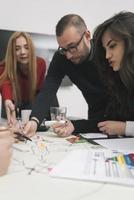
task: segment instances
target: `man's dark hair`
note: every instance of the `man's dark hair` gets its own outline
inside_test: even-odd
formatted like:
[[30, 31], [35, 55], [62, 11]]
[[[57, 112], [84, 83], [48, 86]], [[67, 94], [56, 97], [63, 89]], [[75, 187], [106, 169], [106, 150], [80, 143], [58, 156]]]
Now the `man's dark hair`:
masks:
[[87, 27], [84, 21], [79, 15], [73, 14], [69, 14], [64, 16], [58, 21], [58, 22], [56, 26], [56, 36], [61, 36], [66, 28], [69, 27], [73, 26], [76, 27], [76, 30], [77, 28], [79, 32], [84, 31], [88, 28]]

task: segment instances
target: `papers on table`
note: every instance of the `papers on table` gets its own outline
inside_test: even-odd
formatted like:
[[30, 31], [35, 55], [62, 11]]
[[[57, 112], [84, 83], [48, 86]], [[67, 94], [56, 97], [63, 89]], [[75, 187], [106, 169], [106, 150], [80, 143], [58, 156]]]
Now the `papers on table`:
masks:
[[92, 140], [94, 144], [99, 144], [104, 147], [108, 149], [113, 150], [124, 152], [134, 152], [134, 137], [128, 137], [122, 136], [124, 137], [117, 136], [119, 137], [114, 136], [110, 136], [111, 138], [108, 137], [108, 135], [100, 133], [88, 133], [84, 134], [79, 134], [88, 141], [92, 143]]
[[128, 136], [122, 135], [123, 136], [118, 135], [120, 136], [116, 135], [111, 135], [100, 133], [82, 133], [79, 135], [88, 140], [103, 139], [116, 139], [125, 138], [123, 139], [128, 138], [134, 138], [132, 136]]
[[[113, 153], [112, 151], [106, 150], [93, 150], [95, 151], [87, 150], [75, 150], [71, 152], [70, 152], [68, 156], [57, 165], [50, 173], [50, 175], [54, 177], [67, 178], [84, 180], [89, 181], [94, 181], [105, 182], [121, 184], [127, 185], [134, 186], [134, 168], [133, 166], [129, 166], [124, 162], [122, 161], [121, 157], [124, 157], [123, 156], [117, 153]], [[112, 159], [116, 157], [117, 159]]]
[[112, 150], [116, 150], [122, 152], [126, 152], [124, 151], [130, 152], [134, 152], [134, 138], [123, 138], [119, 139], [115, 139], [101, 140], [102, 139], [98, 140], [95, 140], [95, 142], [96, 142], [104, 147], [105, 147]]
[[108, 138], [108, 135], [100, 133], [87, 133], [83, 134], [80, 134], [83, 138], [88, 139], [103, 139], [106, 138], [104, 139]]

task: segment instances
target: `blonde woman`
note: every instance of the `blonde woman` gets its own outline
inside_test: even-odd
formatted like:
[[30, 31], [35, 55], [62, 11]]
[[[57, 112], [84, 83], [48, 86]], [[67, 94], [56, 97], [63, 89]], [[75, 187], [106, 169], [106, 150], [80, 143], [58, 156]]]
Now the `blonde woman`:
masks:
[[44, 59], [36, 56], [35, 53], [35, 49], [31, 37], [28, 33], [22, 32], [14, 32], [9, 39], [7, 47], [7, 49], [4, 61], [1, 63], [0, 68], [0, 88], [5, 105], [8, 122], [10, 124], [14, 123], [15, 117], [15, 108], [18, 107], [21, 109], [31, 109], [31, 107], [35, 97], [40, 90], [43, 82], [46, 71], [46, 64]]

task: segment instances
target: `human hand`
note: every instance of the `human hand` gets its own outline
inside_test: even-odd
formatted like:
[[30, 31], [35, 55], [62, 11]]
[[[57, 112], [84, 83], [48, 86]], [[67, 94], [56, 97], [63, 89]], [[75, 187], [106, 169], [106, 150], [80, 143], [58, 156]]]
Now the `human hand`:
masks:
[[7, 99], [6, 101], [5, 99], [5, 106], [7, 118], [7, 122], [9, 126], [15, 124], [16, 123], [16, 119], [15, 106], [11, 100]]
[[11, 155], [12, 154], [11, 147], [13, 143], [14, 142], [13, 137], [10, 136], [6, 137], [0, 138], [0, 176], [3, 175], [7, 172], [10, 161]]
[[18, 123], [17, 122], [16, 126], [9, 127], [8, 130], [10, 130], [10, 136], [12, 132], [12, 138], [13, 136], [15, 141], [13, 142], [18, 143], [20, 141], [25, 141], [24, 137], [23, 136], [23, 131], [22, 133], [23, 129], [22, 131], [23, 127], [22, 128], [21, 130], [20, 127]]
[[125, 133], [126, 123], [121, 121], [102, 121], [104, 122], [99, 122], [98, 125], [99, 130], [104, 133], [107, 133], [109, 135], [124, 135]]
[[0, 138], [2, 138], [7, 137], [11, 135], [11, 133], [8, 129], [8, 128], [4, 126], [0, 126]]
[[13, 129], [5, 126], [0, 126], [0, 139], [3, 138], [5, 138], [10, 137], [12, 141], [13, 139], [14, 141], [14, 130], [11, 130]]
[[37, 128], [37, 123], [35, 121], [29, 120], [31, 121], [28, 121], [24, 127], [24, 133], [29, 137], [31, 137], [35, 135]]
[[62, 123], [58, 122], [53, 125], [52, 126], [54, 132], [60, 137], [66, 137], [71, 135], [74, 130], [74, 127], [72, 123], [70, 122], [72, 121], [68, 121], [64, 123]]

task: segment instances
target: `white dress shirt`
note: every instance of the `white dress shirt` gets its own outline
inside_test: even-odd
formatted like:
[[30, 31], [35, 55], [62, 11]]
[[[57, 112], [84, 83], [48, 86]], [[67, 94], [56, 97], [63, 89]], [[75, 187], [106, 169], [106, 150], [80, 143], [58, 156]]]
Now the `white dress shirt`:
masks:
[[128, 136], [134, 136], [134, 121], [126, 121], [126, 126], [125, 135]]

